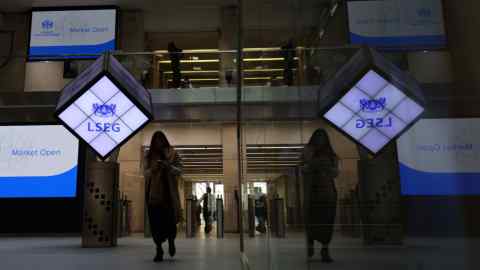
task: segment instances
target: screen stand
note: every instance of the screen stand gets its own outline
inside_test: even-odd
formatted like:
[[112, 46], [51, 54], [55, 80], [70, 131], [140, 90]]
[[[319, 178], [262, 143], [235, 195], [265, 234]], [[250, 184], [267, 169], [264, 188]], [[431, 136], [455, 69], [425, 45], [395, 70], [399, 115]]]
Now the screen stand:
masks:
[[[403, 243], [404, 234], [401, 211], [400, 181], [397, 168], [395, 156], [395, 144], [390, 144], [377, 157], [368, 156], [368, 152], [360, 152], [360, 160], [357, 161], [358, 177], [359, 180], [357, 192], [351, 194], [356, 197], [351, 199], [358, 202], [357, 207], [361, 214], [364, 245], [374, 245], [378, 244], [387, 245], [399, 245]], [[359, 207], [367, 205], [369, 207]]]
[[116, 154], [114, 160], [104, 161], [93, 160], [87, 164], [85, 185], [84, 190], [83, 218], [82, 231], [82, 247], [86, 248], [109, 247], [113, 247], [117, 245], [118, 229], [118, 218], [119, 170], [119, 164], [116, 160], [118, 153]]

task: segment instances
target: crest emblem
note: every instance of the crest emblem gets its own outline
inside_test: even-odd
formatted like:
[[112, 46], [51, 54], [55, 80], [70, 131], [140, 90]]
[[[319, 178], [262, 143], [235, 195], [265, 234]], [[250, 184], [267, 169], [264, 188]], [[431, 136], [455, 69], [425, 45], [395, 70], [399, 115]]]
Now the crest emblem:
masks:
[[53, 28], [54, 24], [54, 22], [52, 20], [46, 19], [43, 21], [42, 21], [41, 25], [44, 30], [49, 30]]
[[94, 103], [93, 106], [93, 112], [96, 116], [103, 117], [111, 117], [115, 115], [116, 111], [116, 105], [114, 104], [106, 105], [108, 104], [100, 104]]
[[421, 8], [417, 10], [417, 13], [419, 17], [428, 18], [426, 17], [431, 17], [432, 15], [432, 10], [427, 8]]
[[377, 112], [382, 111], [385, 109], [386, 105], [386, 98], [382, 97], [383, 98], [375, 99], [360, 99], [360, 105], [361, 111], [366, 112]]

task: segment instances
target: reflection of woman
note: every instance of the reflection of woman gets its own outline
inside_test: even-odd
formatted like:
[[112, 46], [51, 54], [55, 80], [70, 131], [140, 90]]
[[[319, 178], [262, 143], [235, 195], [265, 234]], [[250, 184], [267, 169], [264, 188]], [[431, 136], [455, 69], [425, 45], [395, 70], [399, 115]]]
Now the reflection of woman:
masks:
[[180, 219], [180, 202], [177, 182], [177, 178], [181, 173], [181, 162], [179, 156], [176, 152], [170, 145], [165, 135], [160, 130], [154, 133], [151, 142], [150, 149], [147, 155], [144, 170], [144, 174], [146, 182], [146, 200], [152, 236], [157, 248], [157, 252], [154, 261], [158, 262], [163, 260], [163, 254], [162, 243], [168, 240], [170, 257], [176, 254], [175, 241], [177, 230], [176, 226]]
[[308, 256], [312, 257], [314, 253], [314, 240], [319, 241], [322, 245], [321, 253], [322, 261], [328, 263], [333, 261], [330, 256], [328, 246], [332, 238], [336, 211], [337, 195], [334, 180], [338, 173], [338, 159], [330, 143], [328, 135], [324, 129], [319, 129], [314, 132], [304, 151], [303, 160], [304, 164], [303, 169], [303, 174], [305, 183], [304, 187], [305, 201], [305, 219], [308, 249]]

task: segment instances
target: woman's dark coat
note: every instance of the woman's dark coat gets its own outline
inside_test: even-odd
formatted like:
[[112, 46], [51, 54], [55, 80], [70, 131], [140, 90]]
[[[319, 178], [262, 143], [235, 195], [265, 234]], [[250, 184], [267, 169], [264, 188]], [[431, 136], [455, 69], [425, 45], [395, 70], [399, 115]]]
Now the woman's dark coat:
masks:
[[336, 156], [330, 156], [317, 153], [312, 146], [306, 146], [303, 155], [303, 160], [304, 164], [302, 169], [304, 182], [304, 203], [306, 232], [308, 240], [316, 240], [326, 245], [331, 241], [333, 233], [333, 225], [335, 221], [336, 212], [337, 196], [334, 180], [338, 173], [338, 162]]
[[172, 148], [168, 151], [167, 158], [168, 166], [162, 167], [155, 161], [150, 161], [146, 157], [144, 169], [144, 175], [146, 183], [146, 200], [147, 204], [154, 205], [157, 203], [153, 198], [155, 195], [160, 196], [160, 189], [166, 189], [170, 196], [167, 197], [169, 201], [165, 203], [174, 210], [175, 222], [178, 224], [181, 218], [181, 209], [180, 198], [177, 178], [182, 174], [182, 165], [181, 160], [177, 152]]

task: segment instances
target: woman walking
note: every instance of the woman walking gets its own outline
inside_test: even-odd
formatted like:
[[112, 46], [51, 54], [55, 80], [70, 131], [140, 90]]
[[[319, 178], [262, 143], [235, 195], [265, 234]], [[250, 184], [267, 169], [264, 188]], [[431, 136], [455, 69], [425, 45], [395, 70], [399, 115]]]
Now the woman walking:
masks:
[[330, 256], [329, 247], [333, 233], [333, 225], [335, 221], [337, 198], [337, 193], [334, 181], [338, 174], [338, 159], [332, 147], [327, 133], [324, 129], [319, 129], [314, 132], [304, 151], [303, 158], [304, 165], [303, 167], [305, 203], [305, 218], [307, 241], [307, 250], [309, 258], [314, 255], [314, 242], [319, 241], [322, 245], [321, 254], [322, 262], [329, 263], [334, 262]]
[[163, 261], [163, 253], [162, 244], [168, 240], [169, 253], [172, 258], [176, 254], [175, 240], [177, 232], [177, 225], [180, 220], [180, 200], [177, 181], [177, 177], [181, 174], [182, 167], [180, 158], [178, 154], [169, 143], [164, 133], [160, 131], [156, 131], [152, 137], [151, 141], [150, 148], [147, 154], [144, 169], [144, 173], [146, 184], [146, 200], [151, 231], [154, 242], [156, 246], [156, 255], [153, 260], [157, 262]]

